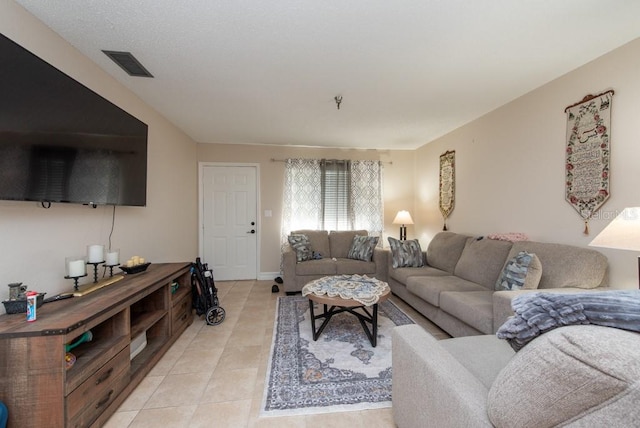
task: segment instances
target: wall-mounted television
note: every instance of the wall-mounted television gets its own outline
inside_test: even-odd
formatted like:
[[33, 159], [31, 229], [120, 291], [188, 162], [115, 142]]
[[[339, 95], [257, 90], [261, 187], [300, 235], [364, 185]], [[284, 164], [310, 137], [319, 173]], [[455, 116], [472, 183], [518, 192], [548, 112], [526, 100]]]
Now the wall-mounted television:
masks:
[[5, 200], [77, 203], [85, 204], [145, 206], [147, 181], [147, 125], [6, 37], [0, 33], [0, 135], [0, 199]]

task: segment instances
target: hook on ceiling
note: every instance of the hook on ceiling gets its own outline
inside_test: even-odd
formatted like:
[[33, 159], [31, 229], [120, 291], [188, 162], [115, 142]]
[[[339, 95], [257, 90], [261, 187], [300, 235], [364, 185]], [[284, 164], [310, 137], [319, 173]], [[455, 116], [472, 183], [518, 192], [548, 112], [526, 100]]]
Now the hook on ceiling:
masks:
[[339, 110], [343, 99], [342, 95], [338, 95], [334, 97], [335, 103], [336, 101], [337, 109]]

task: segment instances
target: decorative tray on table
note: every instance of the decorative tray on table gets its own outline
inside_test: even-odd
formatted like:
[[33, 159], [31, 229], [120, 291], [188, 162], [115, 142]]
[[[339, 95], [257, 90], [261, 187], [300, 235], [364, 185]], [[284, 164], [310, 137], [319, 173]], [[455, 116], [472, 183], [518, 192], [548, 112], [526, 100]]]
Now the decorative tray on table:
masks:
[[148, 262], [140, 264], [129, 267], [125, 266], [119, 266], [119, 268], [127, 274], [136, 274], [145, 271], [151, 263], [149, 262]]

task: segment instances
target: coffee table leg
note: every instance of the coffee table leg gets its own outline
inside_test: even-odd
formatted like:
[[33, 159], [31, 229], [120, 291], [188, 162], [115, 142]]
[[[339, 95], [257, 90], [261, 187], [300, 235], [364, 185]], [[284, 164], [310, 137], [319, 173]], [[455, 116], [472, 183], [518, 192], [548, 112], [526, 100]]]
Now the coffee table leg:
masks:
[[372, 337], [371, 339], [372, 347], [376, 347], [377, 342], [378, 320], [378, 305], [377, 303], [373, 305], [372, 326]]
[[310, 314], [312, 330], [312, 334], [314, 341], [318, 338], [315, 337], [316, 328], [315, 327], [315, 320], [314, 307], [314, 303], [310, 298], [309, 300], [310, 310]]

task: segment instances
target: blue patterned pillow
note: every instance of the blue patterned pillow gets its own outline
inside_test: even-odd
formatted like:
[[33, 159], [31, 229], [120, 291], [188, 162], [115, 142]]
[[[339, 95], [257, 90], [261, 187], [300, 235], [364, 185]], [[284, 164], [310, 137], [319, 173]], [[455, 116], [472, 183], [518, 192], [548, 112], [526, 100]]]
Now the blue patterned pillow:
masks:
[[537, 289], [539, 283], [542, 275], [542, 267], [539, 258], [533, 253], [522, 251], [507, 262], [502, 272], [495, 285], [495, 290], [509, 290], [532, 289]]
[[360, 260], [368, 262], [372, 260], [373, 253], [376, 246], [378, 242], [379, 237], [370, 236], [356, 235], [353, 239], [350, 249], [347, 256], [350, 259]]
[[288, 237], [289, 244], [296, 252], [296, 258], [297, 262], [300, 262], [310, 260], [313, 258], [313, 252], [307, 235], [301, 234], [293, 234]]
[[402, 241], [388, 236], [388, 240], [391, 248], [392, 256], [392, 264], [393, 268], [404, 267], [424, 267], [422, 251], [418, 240], [408, 240]]

